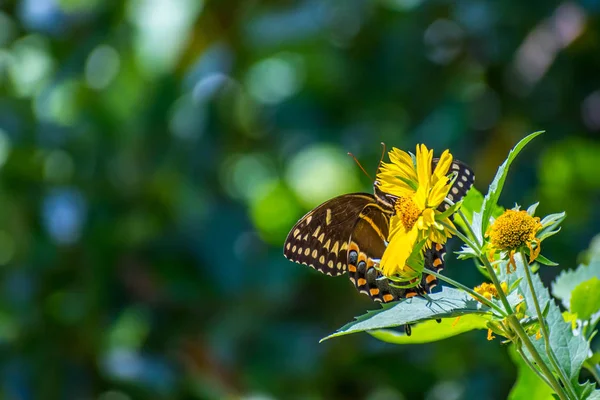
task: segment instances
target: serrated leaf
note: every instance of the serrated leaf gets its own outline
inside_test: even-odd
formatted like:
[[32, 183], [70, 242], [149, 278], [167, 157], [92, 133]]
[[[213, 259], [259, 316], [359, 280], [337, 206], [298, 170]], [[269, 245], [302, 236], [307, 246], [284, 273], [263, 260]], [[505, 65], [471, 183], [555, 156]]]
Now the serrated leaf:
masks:
[[595, 277], [600, 279], [600, 256], [595, 256], [587, 266], [582, 264], [578, 266], [575, 270], [562, 271], [552, 284], [552, 294], [557, 298], [561, 300], [564, 306], [568, 309], [570, 309], [571, 292], [581, 283]]
[[517, 144], [510, 152], [504, 163], [500, 166], [494, 179], [490, 185], [487, 194], [484, 199], [481, 210], [481, 235], [484, 235], [493, 214], [494, 208], [497, 204], [500, 195], [511, 164], [523, 148], [532, 140], [544, 132], [545, 131], [539, 131], [529, 135], [521, 140]]
[[594, 390], [587, 398], [586, 400], [600, 400], [600, 390]]
[[[356, 320], [347, 324], [334, 333], [321, 340], [325, 340], [335, 337], [364, 331], [393, 328], [407, 324], [411, 324], [431, 319], [450, 318], [472, 314], [483, 314], [492, 315], [492, 310], [461, 290], [450, 287], [443, 287], [441, 292], [430, 294], [428, 299], [418, 296], [395, 303], [382, 305], [382, 309], [370, 311], [363, 315], [355, 318]], [[514, 306], [522, 302], [517, 293], [512, 293], [506, 299]], [[493, 297], [491, 301], [500, 306], [501, 302]]]
[[594, 313], [600, 311], [600, 279], [594, 277], [581, 283], [572, 291], [570, 305], [571, 303], [571, 311], [577, 314], [579, 320], [585, 320], [583, 321], [590, 319]]
[[550, 398], [554, 392], [550, 387], [529, 368], [522, 358], [516, 351], [513, 344], [511, 345], [509, 351], [510, 356], [517, 368], [517, 379], [510, 392], [507, 400], [546, 400]]
[[490, 309], [477, 301], [471, 296], [460, 290], [444, 286], [441, 292], [429, 295], [429, 299], [418, 296], [395, 303], [383, 305], [381, 309], [374, 311], [370, 311], [344, 326], [334, 333], [321, 340], [325, 340], [335, 337], [363, 331], [391, 328], [430, 319], [443, 318], [451, 318], [469, 314], [477, 313], [481, 314], [490, 313]]
[[[576, 382], [589, 350], [589, 343], [580, 335], [574, 337], [570, 324], [565, 322], [558, 306], [553, 301], [549, 303], [549, 311], [546, 320], [550, 334], [550, 344], [555, 354], [559, 364], [573, 382]], [[535, 334], [531, 338], [534, 345], [546, 363], [549, 364], [550, 362], [545, 349], [544, 339], [535, 340]]]
[[486, 324], [491, 318], [485, 314], [470, 314], [461, 316], [457, 321], [457, 318], [443, 318], [440, 323], [433, 320], [429, 320], [418, 323], [411, 327], [412, 332], [411, 336], [392, 330], [385, 329], [372, 331], [367, 332], [372, 336], [382, 341], [394, 344], [419, 344], [432, 342], [445, 339], [451, 337], [473, 330], [480, 329], [487, 329]]
[[[552, 300], [548, 291], [537, 274], [533, 274], [532, 280], [536, 298], [544, 314], [550, 333], [550, 345], [560, 365], [572, 381], [576, 382], [580, 371], [589, 351], [589, 343], [580, 335], [574, 336], [571, 325], [565, 321], [559, 308]], [[524, 268], [528, 267], [518, 255], [515, 259], [517, 266], [516, 271], [509, 274], [506, 271], [505, 264], [500, 264], [499, 271], [500, 279], [507, 281], [510, 288], [515, 280], [522, 279], [516, 291], [524, 297], [528, 315], [535, 316], [535, 306], [533, 300], [533, 294], [528, 284]], [[545, 347], [545, 340], [537, 339], [532, 335], [531, 340], [545, 362], [550, 366], [550, 362]], [[526, 350], [526, 354], [531, 356]]]
[[588, 381], [582, 384], [578, 384], [574, 385], [576, 394], [578, 395], [578, 398], [588, 400], [600, 400], [600, 391], [596, 390], [596, 384]]

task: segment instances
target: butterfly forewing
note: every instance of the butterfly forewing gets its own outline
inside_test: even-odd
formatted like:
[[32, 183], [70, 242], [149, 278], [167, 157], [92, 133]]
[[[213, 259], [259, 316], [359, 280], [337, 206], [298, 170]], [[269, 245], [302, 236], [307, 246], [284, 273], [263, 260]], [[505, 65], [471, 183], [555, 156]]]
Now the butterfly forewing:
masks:
[[330, 275], [340, 275], [347, 271], [347, 251], [349, 239], [361, 211], [369, 204], [376, 205], [374, 196], [366, 193], [354, 193], [336, 197], [322, 204], [305, 215], [291, 230], [284, 244], [284, 256], [294, 262], [308, 265], [323, 273]]

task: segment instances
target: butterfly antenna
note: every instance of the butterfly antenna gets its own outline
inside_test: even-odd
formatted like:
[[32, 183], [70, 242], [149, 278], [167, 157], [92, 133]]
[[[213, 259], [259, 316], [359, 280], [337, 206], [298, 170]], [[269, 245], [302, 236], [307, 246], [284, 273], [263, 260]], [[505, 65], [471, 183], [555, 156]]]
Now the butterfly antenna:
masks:
[[350, 152], [348, 152], [348, 155], [352, 157], [362, 171], [369, 179], [369, 180], [373, 180], [363, 167], [355, 156]]
[[378, 164], [378, 171], [383, 161], [386, 149], [386, 146], [384, 142], [381, 142], [382, 147], [382, 151], [379, 163]]

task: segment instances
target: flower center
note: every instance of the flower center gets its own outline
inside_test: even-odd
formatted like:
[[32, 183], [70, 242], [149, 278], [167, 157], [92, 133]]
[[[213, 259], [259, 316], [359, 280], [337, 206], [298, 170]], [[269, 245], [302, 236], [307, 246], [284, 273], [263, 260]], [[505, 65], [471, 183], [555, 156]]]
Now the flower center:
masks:
[[530, 216], [526, 211], [507, 210], [506, 212], [496, 219], [491, 228], [490, 235], [491, 244], [498, 249], [505, 250], [514, 250], [529, 244], [534, 239], [537, 232], [541, 227], [539, 218]]
[[414, 225], [417, 221], [421, 213], [420, 210], [414, 201], [409, 197], [402, 196], [398, 198], [395, 205], [395, 209], [398, 217], [399, 217], [406, 231], [410, 231]]

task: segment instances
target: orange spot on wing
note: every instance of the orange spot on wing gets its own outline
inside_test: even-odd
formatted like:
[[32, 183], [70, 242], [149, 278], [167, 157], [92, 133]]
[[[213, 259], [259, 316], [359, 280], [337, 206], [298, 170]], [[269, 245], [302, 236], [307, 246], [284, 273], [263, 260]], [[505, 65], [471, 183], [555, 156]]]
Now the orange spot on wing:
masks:
[[358, 286], [362, 286], [366, 285], [367, 282], [366, 279], [362, 278], [359, 278], [357, 282], [358, 284]]
[[383, 297], [383, 301], [385, 302], [389, 302], [394, 300], [394, 296], [390, 294], [385, 294]]

